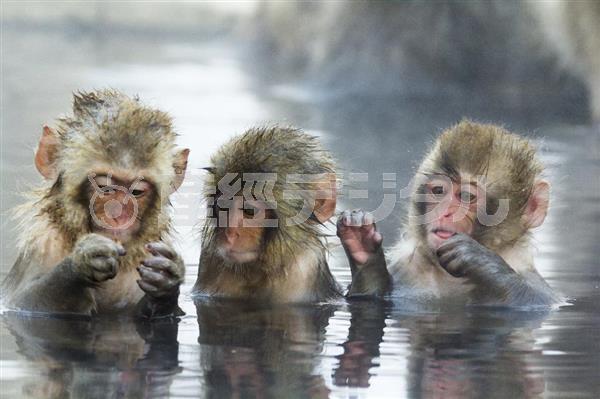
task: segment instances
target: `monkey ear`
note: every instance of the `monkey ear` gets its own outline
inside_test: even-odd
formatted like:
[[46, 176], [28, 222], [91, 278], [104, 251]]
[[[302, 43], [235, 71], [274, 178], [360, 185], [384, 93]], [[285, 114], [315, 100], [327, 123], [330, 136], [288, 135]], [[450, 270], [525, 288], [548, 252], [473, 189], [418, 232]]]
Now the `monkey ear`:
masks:
[[54, 131], [49, 127], [45, 125], [43, 128], [43, 132], [39, 142], [34, 161], [37, 169], [42, 176], [47, 179], [54, 179], [58, 173], [56, 163], [58, 152], [58, 147], [59, 141]]
[[190, 150], [186, 148], [177, 152], [175, 159], [173, 163], [173, 167], [175, 172], [175, 176], [171, 184], [171, 189], [174, 193], [182, 184], [184, 179], [188, 161], [188, 157]]
[[525, 209], [523, 216], [525, 225], [528, 229], [538, 227], [544, 222], [549, 206], [549, 200], [550, 186], [548, 182], [544, 181], [539, 181], [534, 186], [527, 203]]
[[317, 197], [313, 211], [314, 218], [320, 223], [325, 223], [334, 215], [336, 206], [336, 193], [337, 195], [335, 175], [328, 180], [328, 182], [320, 183], [317, 189]]

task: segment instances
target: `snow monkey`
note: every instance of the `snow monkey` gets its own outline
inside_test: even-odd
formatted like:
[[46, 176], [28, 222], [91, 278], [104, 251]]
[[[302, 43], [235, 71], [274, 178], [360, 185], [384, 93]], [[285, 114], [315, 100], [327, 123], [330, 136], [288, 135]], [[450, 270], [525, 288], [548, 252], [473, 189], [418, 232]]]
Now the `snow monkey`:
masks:
[[31, 200], [20, 207], [17, 213], [20, 222], [19, 257], [3, 283], [7, 305], [16, 310], [86, 315], [119, 312], [145, 317], [174, 315], [180, 312], [177, 302], [184, 271], [182, 260], [165, 241], [170, 228], [170, 219], [167, 212], [168, 196], [183, 183], [189, 149], [176, 150], [171, 118], [165, 113], [142, 105], [137, 98], [130, 98], [116, 91], [107, 90], [74, 94], [72, 115], [59, 118], [55, 130], [45, 125], [35, 157], [35, 167], [45, 179], [45, 185], [31, 193]]
[[327, 252], [323, 239], [322, 226], [334, 215], [336, 202], [335, 162], [314, 137], [293, 128], [270, 127], [251, 129], [222, 146], [212, 158], [205, 196], [209, 206], [209, 217], [202, 233], [203, 241], [198, 276], [194, 289], [195, 293], [207, 296], [255, 300], [259, 302], [296, 302], [321, 301], [340, 296], [340, 289], [329, 269], [326, 258]]
[[387, 255], [391, 265], [388, 273], [381, 245], [382, 238], [369, 214], [361, 211], [344, 212], [338, 222], [338, 234], [349, 258], [353, 277], [350, 294], [384, 294], [390, 290], [390, 279], [400, 295], [440, 299], [445, 303], [452, 302], [506, 306], [547, 306], [557, 302], [558, 298], [536, 270], [533, 263], [529, 231], [543, 223], [548, 209], [550, 186], [541, 176], [543, 169], [530, 142], [497, 126], [462, 121], [441, 134], [421, 164], [415, 177], [405, 236]]

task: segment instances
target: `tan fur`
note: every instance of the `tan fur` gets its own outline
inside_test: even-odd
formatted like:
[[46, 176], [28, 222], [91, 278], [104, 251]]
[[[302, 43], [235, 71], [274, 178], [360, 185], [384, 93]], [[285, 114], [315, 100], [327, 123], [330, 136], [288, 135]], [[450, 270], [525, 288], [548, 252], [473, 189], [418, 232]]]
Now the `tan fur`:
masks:
[[291, 302], [308, 302], [318, 300], [313, 290], [317, 276], [315, 265], [319, 263], [318, 254], [309, 250], [299, 254], [287, 266], [287, 272], [283, 274], [278, 274], [271, 276], [264, 276], [254, 281], [250, 281], [231, 268], [220, 270], [216, 278], [203, 286], [202, 293], [208, 296], [234, 298], [250, 298], [280, 303]]
[[406, 235], [388, 254], [390, 261], [390, 272], [397, 284], [401, 283], [429, 295], [440, 298], [468, 292], [470, 288], [465, 279], [452, 277], [439, 264], [436, 257], [425, 243], [425, 228], [418, 223], [421, 210], [414, 200], [414, 195], [418, 194], [419, 186], [425, 182], [428, 175], [444, 175], [454, 179], [458, 178], [467, 179], [477, 176], [484, 176], [486, 184], [485, 189], [488, 196], [509, 199], [509, 212], [507, 218], [500, 225], [481, 228], [474, 237], [478, 241], [501, 256], [518, 274], [535, 271], [530, 245], [530, 239], [527, 226], [522, 223], [523, 211], [535, 183], [540, 181], [543, 168], [536, 156], [535, 149], [528, 140], [511, 133], [498, 126], [481, 124], [465, 120], [444, 131], [436, 141], [418, 169], [408, 221], [405, 227]]
[[153, 184], [158, 194], [155, 203], [147, 210], [142, 228], [125, 246], [128, 255], [121, 257], [117, 277], [94, 291], [99, 309], [130, 306], [136, 303], [144, 294], [134, 281], [139, 278], [135, 269], [148, 254], [143, 247], [148, 242], [168, 239], [170, 224], [168, 195], [172, 192], [171, 182], [176, 178], [174, 167], [176, 162], [175, 141], [176, 135], [171, 128], [171, 118], [165, 113], [142, 105], [137, 98], [131, 98], [111, 89], [88, 93], [74, 94], [73, 114], [60, 118], [54, 131], [56, 147], [50, 150], [52, 166], [57, 170], [54, 178], [48, 180], [39, 188], [27, 194], [28, 201], [19, 207], [15, 213], [19, 230], [18, 248], [23, 264], [17, 264], [9, 274], [7, 288], [12, 291], [17, 291], [35, 276], [49, 271], [72, 250], [74, 244], [80, 237], [91, 232], [89, 209], [79, 202], [82, 184], [86, 184], [89, 174], [117, 173], [134, 179], [141, 176]]
[[[277, 173], [277, 180], [273, 189], [273, 195], [277, 205], [275, 211], [279, 226], [266, 233], [267, 228], [256, 228], [264, 238], [258, 259], [248, 264], [235, 264], [225, 261], [219, 254], [219, 237], [223, 229], [207, 224], [203, 231], [203, 245], [198, 278], [194, 290], [205, 295], [218, 295], [227, 297], [250, 298], [280, 302], [323, 300], [339, 295], [339, 289], [328, 268], [326, 260], [327, 251], [322, 241], [321, 225], [311, 219], [297, 225], [287, 225], [285, 221], [297, 215], [303, 207], [304, 201], [309, 200], [320, 187], [315, 183], [290, 183], [286, 178], [291, 174], [322, 174], [335, 175], [335, 165], [330, 155], [320, 145], [316, 139], [293, 128], [272, 127], [252, 129], [222, 146], [212, 158], [208, 185], [214, 187], [228, 173]], [[284, 192], [293, 193], [303, 192], [303, 199], [284, 199]]]
[[[543, 168], [536, 156], [535, 149], [528, 140], [511, 133], [498, 126], [481, 124], [465, 120], [444, 131], [426, 156], [418, 170], [413, 191], [413, 197], [428, 175], [443, 175], [453, 178], [460, 178], [484, 177], [486, 196], [498, 199], [509, 199], [509, 212], [505, 220], [496, 226], [487, 227], [479, 232], [481, 236], [476, 238], [483, 244], [494, 251], [501, 251], [506, 247], [510, 247], [522, 238], [527, 232], [527, 228], [521, 221], [523, 210], [535, 183], [540, 180]], [[417, 237], [423, 234], [422, 225], [416, 224], [420, 211], [413, 198], [409, 212], [408, 231], [411, 236]], [[460, 176], [454, 175], [460, 171]]]

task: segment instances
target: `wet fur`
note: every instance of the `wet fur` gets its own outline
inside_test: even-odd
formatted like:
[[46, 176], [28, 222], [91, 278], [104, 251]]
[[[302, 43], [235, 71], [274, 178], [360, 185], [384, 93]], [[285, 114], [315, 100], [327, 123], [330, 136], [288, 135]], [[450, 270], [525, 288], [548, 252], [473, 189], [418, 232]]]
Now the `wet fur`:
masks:
[[[170, 219], [167, 213], [169, 188], [175, 174], [173, 167], [176, 134], [172, 130], [170, 117], [165, 113], [142, 105], [137, 98], [131, 98], [112, 90], [91, 92], [74, 94], [73, 114], [59, 119], [55, 130], [57, 138], [55, 166], [59, 172], [56, 178], [45, 182], [41, 187], [26, 194], [27, 201], [15, 210], [15, 218], [18, 222], [18, 258], [3, 284], [3, 298], [9, 306], [20, 307], [26, 303], [27, 293], [39, 279], [51, 272], [71, 251], [78, 238], [92, 232], [89, 210], [82, 196], [88, 184], [88, 174], [93, 171], [98, 174], [116, 168], [130, 172], [132, 177], [144, 176], [152, 181], [158, 194], [143, 216], [146, 221], [140, 231], [126, 245], [127, 255], [120, 259], [118, 276], [90, 292], [94, 300], [84, 308], [84, 313], [129, 309], [145, 295], [135, 282], [139, 277], [135, 269], [147, 255], [144, 243], [168, 239]], [[42, 303], [33, 304], [28, 304], [42, 309], [46, 306]]]
[[[480, 226], [476, 221], [473, 238], [482, 245], [489, 256], [484, 256], [467, 248], [464, 249], [464, 262], [468, 262], [468, 256], [472, 256], [492, 273], [508, 268], [514, 271], [506, 281], [495, 281], [493, 285], [477, 283], [466, 277], [454, 277], [441, 267], [437, 257], [426, 244], [425, 227], [417, 223], [424, 210], [413, 198], [405, 229], [406, 233], [399, 243], [387, 253], [389, 268], [398, 295], [416, 296], [449, 302], [520, 306], [547, 306], [558, 302], [559, 298], [535, 270], [529, 231], [520, 220], [535, 182], [540, 179], [543, 169], [530, 142], [497, 126], [480, 124], [465, 120], [443, 132], [426, 156], [418, 170], [414, 190], [415, 194], [422, 193], [426, 175], [438, 174], [456, 178], [460, 175], [474, 176], [481, 175], [485, 176], [488, 203], [503, 198], [509, 199], [510, 208], [507, 218], [497, 226]], [[497, 291], [496, 283], [503, 287]], [[490, 298], [490, 292], [497, 292]]]
[[[287, 226], [283, 221], [296, 215], [302, 208], [303, 200], [284, 199], [283, 194], [287, 189], [291, 192], [312, 191], [317, 189], [312, 183], [290, 183], [286, 181], [287, 174], [312, 174], [335, 173], [335, 165], [330, 155], [323, 149], [315, 138], [293, 128], [270, 127], [252, 129], [221, 147], [211, 160], [208, 179], [213, 187], [226, 173], [277, 173], [277, 181], [272, 189], [277, 205], [275, 216], [280, 222], [277, 228], [265, 228], [265, 240], [258, 260], [249, 264], [229, 264], [220, 257], [217, 250], [216, 226], [206, 223], [202, 236], [203, 243], [198, 278], [193, 291], [199, 294], [240, 298], [251, 298], [265, 301], [291, 302], [324, 301], [341, 295], [341, 290], [332, 276], [326, 261], [327, 250], [322, 240], [321, 224], [309, 221], [293, 226]], [[205, 197], [210, 197], [212, 193], [206, 192]]]

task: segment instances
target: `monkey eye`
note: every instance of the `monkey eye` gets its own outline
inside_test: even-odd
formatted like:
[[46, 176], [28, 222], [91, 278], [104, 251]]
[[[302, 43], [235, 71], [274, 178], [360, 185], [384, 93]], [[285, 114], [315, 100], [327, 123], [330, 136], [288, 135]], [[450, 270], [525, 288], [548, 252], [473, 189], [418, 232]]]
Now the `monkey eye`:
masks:
[[258, 210], [256, 208], [252, 207], [245, 207], [243, 210], [244, 215], [248, 217], [254, 217], [258, 214]]
[[145, 193], [145, 190], [137, 189], [135, 189], [131, 191], [131, 194], [136, 198], [142, 197]]
[[461, 202], [466, 203], [471, 203], [475, 202], [477, 198], [476, 194], [473, 193], [469, 191], [461, 191], [459, 195], [460, 197]]
[[441, 185], [435, 185], [430, 188], [432, 194], [436, 195], [437, 196], [444, 195], [444, 187]]
[[133, 197], [138, 198], [142, 197], [152, 189], [152, 187], [149, 183], [142, 180], [140, 180], [133, 183], [129, 190], [130, 193]]
[[99, 193], [102, 195], [110, 195], [115, 193], [115, 190], [109, 185], [98, 185]]

